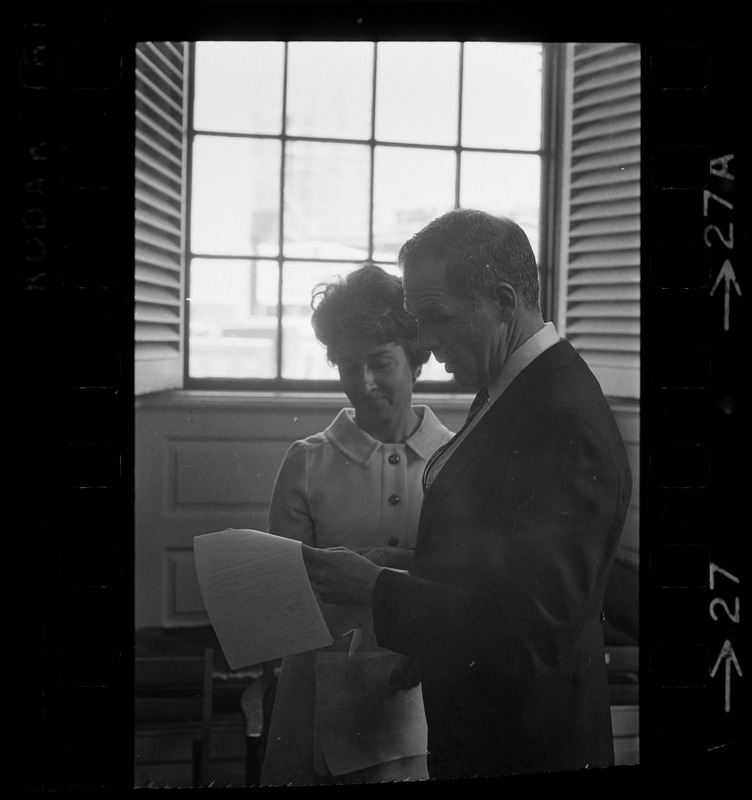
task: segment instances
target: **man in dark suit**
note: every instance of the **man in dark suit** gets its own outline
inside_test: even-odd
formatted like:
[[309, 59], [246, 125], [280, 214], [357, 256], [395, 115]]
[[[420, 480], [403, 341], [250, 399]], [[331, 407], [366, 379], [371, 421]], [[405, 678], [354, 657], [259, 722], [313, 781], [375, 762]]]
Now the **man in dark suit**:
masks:
[[371, 604], [378, 645], [414, 657], [419, 667], [428, 724], [429, 774], [437, 779], [602, 768], [613, 764], [613, 745], [602, 630], [604, 593], [629, 503], [632, 480], [622, 439], [599, 385], [584, 361], [540, 314], [538, 270], [526, 235], [514, 222], [472, 210], [456, 210], [436, 219], [406, 243], [400, 253], [407, 309], [417, 318], [420, 344], [430, 350], [463, 387], [479, 390], [468, 423], [429, 463], [413, 568], [409, 574], [387, 570], [348, 550], [303, 551], [313, 587], [326, 602]]

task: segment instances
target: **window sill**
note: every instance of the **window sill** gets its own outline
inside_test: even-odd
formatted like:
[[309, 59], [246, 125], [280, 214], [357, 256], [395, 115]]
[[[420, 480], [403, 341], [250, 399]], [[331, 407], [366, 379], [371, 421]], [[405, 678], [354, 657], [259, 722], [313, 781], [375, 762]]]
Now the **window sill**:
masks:
[[[350, 404], [343, 393], [333, 392], [305, 393], [236, 391], [183, 390], [172, 390], [136, 397], [136, 409], [183, 408], [215, 408], [220, 411], [239, 408], [253, 409], [313, 408], [337, 410]], [[470, 403], [468, 394], [430, 393], [417, 392], [412, 396], [415, 405], [428, 405], [435, 411], [465, 411]]]

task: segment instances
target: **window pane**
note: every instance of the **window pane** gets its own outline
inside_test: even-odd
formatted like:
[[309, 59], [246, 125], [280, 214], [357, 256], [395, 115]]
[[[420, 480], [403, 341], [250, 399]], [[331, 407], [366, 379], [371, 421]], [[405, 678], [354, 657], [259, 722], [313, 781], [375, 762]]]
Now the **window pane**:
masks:
[[286, 132], [290, 135], [369, 139], [371, 134], [371, 106], [374, 44], [363, 42], [293, 42], [288, 47], [288, 90], [286, 114], [287, 122]]
[[307, 142], [289, 142], [287, 148], [286, 169], [284, 230], [286, 255], [313, 258], [331, 258], [362, 259], [366, 257], [368, 245], [368, 213], [370, 162], [368, 145], [358, 145]]
[[[448, 382], [453, 379], [453, 375], [446, 372], [444, 364], [438, 363], [432, 355], [428, 362], [423, 366], [419, 380], [424, 381]], [[420, 385], [416, 388], [420, 392]]]
[[537, 155], [476, 153], [466, 151], [461, 158], [461, 175], [460, 206], [467, 208], [476, 208], [495, 214], [511, 218], [525, 229], [537, 258], [539, 245], [540, 159]]
[[189, 373], [193, 377], [244, 378], [272, 378], [276, 377], [277, 323], [277, 307], [276, 292], [259, 296], [258, 285], [271, 270], [276, 275], [278, 270], [275, 262], [254, 262], [243, 260], [193, 259], [191, 263], [189, 297], [190, 314]]
[[193, 146], [193, 177], [191, 212], [191, 250], [197, 253], [225, 255], [276, 255], [278, 251], [280, 142], [276, 140], [259, 140], [197, 136]]
[[454, 152], [411, 148], [377, 147], [375, 154], [374, 218], [374, 260], [395, 260], [399, 249], [406, 240], [431, 220], [454, 207], [456, 158]]
[[194, 128], [221, 132], [280, 134], [282, 126], [282, 112], [284, 44], [280, 42], [196, 42], [196, 60], [194, 114]]
[[378, 44], [375, 132], [376, 140], [449, 145], [457, 144], [459, 91], [459, 42], [391, 42]]
[[462, 146], [533, 150], [540, 148], [541, 130], [542, 50], [539, 44], [467, 43], [464, 49], [462, 133]]
[[339, 380], [338, 371], [328, 364], [325, 349], [316, 339], [311, 324], [312, 309], [311, 304], [313, 290], [318, 283], [337, 281], [359, 266], [355, 264], [329, 264], [298, 262], [285, 262], [283, 268], [283, 354], [282, 377], [292, 379]]

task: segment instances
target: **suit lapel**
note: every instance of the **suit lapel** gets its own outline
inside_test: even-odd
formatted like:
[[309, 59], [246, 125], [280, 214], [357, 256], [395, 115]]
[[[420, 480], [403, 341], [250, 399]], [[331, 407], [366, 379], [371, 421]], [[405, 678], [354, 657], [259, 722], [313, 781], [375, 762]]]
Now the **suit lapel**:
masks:
[[434, 480], [424, 498], [419, 528], [424, 528], [444, 502], [451, 501], [452, 488], [462, 474], [503, 432], [509, 424], [530, 412], [538, 385], [554, 371], [570, 364], [577, 358], [577, 354], [567, 341], [563, 340], [545, 351], [520, 373], [455, 449]]

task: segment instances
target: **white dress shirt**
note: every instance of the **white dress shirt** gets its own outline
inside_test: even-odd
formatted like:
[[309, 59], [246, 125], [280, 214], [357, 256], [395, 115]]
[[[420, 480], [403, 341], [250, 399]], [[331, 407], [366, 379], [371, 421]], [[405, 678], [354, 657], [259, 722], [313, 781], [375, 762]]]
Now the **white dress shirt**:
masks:
[[560, 338], [553, 324], [549, 322], [510, 354], [505, 362], [499, 375], [488, 387], [488, 400], [471, 422], [460, 433], [432, 464], [426, 483], [427, 488], [433, 482], [441, 469], [459, 444], [478, 423], [492, 405], [512, 382], [533, 360], [550, 347], [559, 342]]

